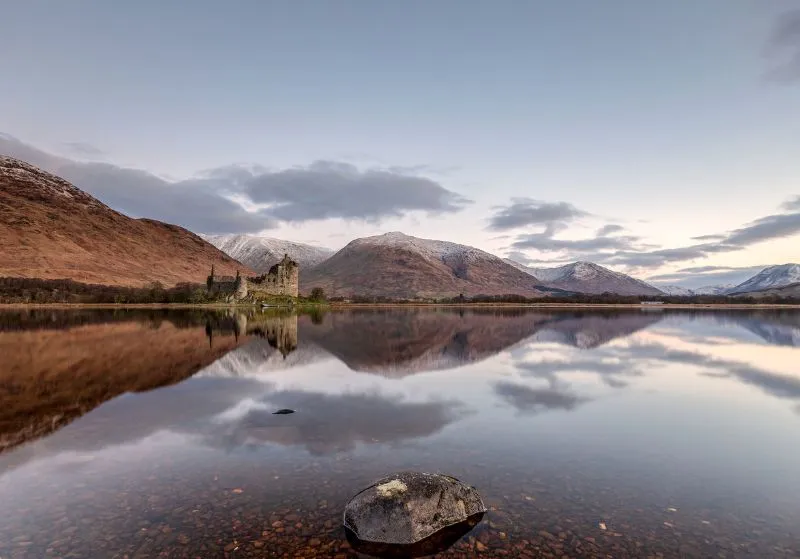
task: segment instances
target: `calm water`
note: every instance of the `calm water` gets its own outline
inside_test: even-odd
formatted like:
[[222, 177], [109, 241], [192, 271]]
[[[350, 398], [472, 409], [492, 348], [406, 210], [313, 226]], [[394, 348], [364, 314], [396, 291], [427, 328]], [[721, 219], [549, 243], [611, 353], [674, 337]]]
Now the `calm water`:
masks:
[[[395, 311], [332, 312], [323, 316], [228, 315], [199, 312], [45, 311], [0, 314], [0, 557], [354, 557], [344, 538], [340, 516], [349, 497], [379, 477], [401, 469], [447, 472], [477, 487], [491, 510], [477, 528], [442, 555], [458, 557], [800, 557], [800, 312], [697, 312]], [[294, 415], [272, 415], [279, 407], [296, 409]]]

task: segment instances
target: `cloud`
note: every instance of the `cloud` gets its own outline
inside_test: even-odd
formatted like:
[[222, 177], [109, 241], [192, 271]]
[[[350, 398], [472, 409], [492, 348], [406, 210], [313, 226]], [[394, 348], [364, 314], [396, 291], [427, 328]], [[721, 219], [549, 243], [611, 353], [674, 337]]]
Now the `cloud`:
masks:
[[603, 237], [615, 233], [623, 231], [625, 228], [617, 224], [607, 224], [598, 229], [596, 233], [597, 237]]
[[542, 225], [548, 230], [560, 229], [564, 223], [590, 214], [577, 208], [571, 204], [564, 202], [546, 202], [525, 198], [513, 198], [511, 205], [498, 207], [495, 213], [489, 220], [488, 229], [495, 231], [504, 231], [534, 225]]
[[399, 217], [408, 211], [419, 210], [434, 214], [458, 212], [471, 201], [446, 189], [436, 182], [427, 178], [384, 170], [360, 170], [351, 164], [327, 161], [317, 161], [308, 166], [255, 175], [246, 181], [244, 192], [256, 203], [275, 204], [270, 213], [280, 220], [289, 222], [333, 218], [377, 220], [388, 217]]
[[594, 237], [579, 239], [559, 239], [555, 236], [569, 227], [569, 223], [581, 217], [591, 217], [590, 213], [580, 209], [566, 202], [545, 202], [524, 198], [514, 198], [509, 205], [497, 207], [495, 213], [489, 220], [488, 230], [505, 231], [530, 226], [543, 227], [541, 231], [517, 234], [512, 242], [506, 249], [509, 254], [517, 255], [512, 259], [522, 262], [534, 262], [522, 252], [528, 250], [552, 253], [561, 253], [565, 262], [576, 260], [601, 260], [605, 255], [621, 251], [640, 251], [649, 247], [640, 243], [640, 238], [632, 235], [614, 235], [625, 230], [623, 226], [616, 224], [607, 224], [599, 228]]
[[209, 233], [254, 232], [275, 227], [278, 221], [265, 211], [248, 212], [240, 205], [220, 195], [220, 186], [212, 180], [204, 179], [183, 181], [170, 183], [145, 171], [121, 168], [110, 164], [92, 163], [73, 163], [58, 170], [58, 174], [115, 209], [134, 217], [146, 217], [183, 226], [193, 231]]
[[791, 211], [800, 211], [800, 196], [797, 196], [785, 202], [781, 206], [784, 210]]
[[548, 230], [543, 233], [523, 234], [517, 236], [510, 248], [517, 250], [534, 249], [544, 252], [587, 252], [607, 250], [633, 250], [640, 238], [632, 236], [622, 236], [614, 237], [602, 236], [575, 240], [555, 239]]
[[732, 231], [722, 242], [740, 247], [744, 247], [761, 242], [763, 241], [792, 236], [800, 232], [800, 212], [796, 213], [772, 215], [761, 218], [744, 227]]
[[[770, 240], [789, 237], [800, 233], [800, 195], [785, 202], [781, 207], [786, 212], [765, 216], [726, 233], [710, 234], [693, 237], [698, 243], [676, 248], [660, 248], [645, 244], [640, 237], [629, 235], [614, 235], [625, 229], [617, 224], [607, 224], [597, 229], [595, 237], [579, 239], [560, 239], [554, 237], [568, 227], [568, 222], [577, 216], [590, 215], [566, 203], [550, 204], [546, 212], [536, 213], [542, 205], [538, 202], [517, 200], [509, 206], [502, 207], [492, 218], [493, 228], [501, 228], [525, 222], [534, 222], [534, 217], [541, 218], [539, 225], [544, 225], [544, 231], [518, 234], [507, 250], [515, 255], [514, 260], [532, 262], [531, 258], [521, 259], [524, 250], [534, 250], [546, 253], [561, 253], [560, 259], [575, 260], [587, 260], [610, 266], [619, 266], [636, 269], [660, 268], [664, 265], [701, 259], [713, 255], [739, 251], [752, 245]], [[683, 275], [672, 275], [668, 277], [656, 276], [654, 280], [683, 280]]]
[[523, 265], [528, 266], [532, 265], [538, 262], [537, 260], [529, 258], [524, 252], [518, 251], [511, 251], [507, 253], [507, 258]]
[[800, 400], [800, 378], [781, 374], [770, 371], [742, 362], [717, 358], [688, 351], [671, 349], [661, 344], [655, 343], [634, 345], [626, 349], [629, 358], [641, 360], [647, 359], [662, 361], [670, 363], [681, 363], [707, 369], [720, 378], [734, 378], [746, 384], [754, 386], [771, 395], [783, 399]]
[[[800, 233], [800, 211], [766, 216], [755, 220], [744, 226], [720, 235], [710, 235], [705, 237], [718, 239], [717, 241], [696, 244], [684, 247], [644, 251], [620, 251], [608, 256], [605, 261], [612, 264], [643, 268], [657, 268], [666, 264], [700, 259], [715, 254], [739, 251], [752, 245], [775, 239], [790, 237]], [[784, 204], [784, 207], [793, 207], [794, 201]]]
[[558, 384], [557, 374], [590, 372], [597, 375], [607, 385], [614, 388], [621, 388], [627, 386], [626, 382], [617, 377], [624, 376], [642, 376], [643, 373], [636, 364], [629, 360], [601, 361], [599, 352], [594, 359], [588, 360], [577, 359], [566, 361], [557, 361], [549, 360], [533, 362], [524, 362], [516, 365], [523, 375], [546, 379], [554, 386]]
[[571, 411], [586, 400], [569, 392], [554, 388], [533, 388], [520, 384], [505, 382], [497, 382], [494, 386], [495, 393], [508, 404], [517, 409], [518, 413], [533, 414], [551, 410], [562, 410]]
[[740, 247], [723, 244], [705, 243], [678, 248], [662, 249], [651, 251], [620, 251], [607, 257], [605, 262], [632, 267], [657, 268], [670, 263], [691, 260], [708, 256], [710, 254], [737, 251]]
[[769, 73], [769, 77], [777, 81], [790, 82], [800, 79], [800, 10], [796, 9], [783, 13], [776, 21], [768, 45], [769, 54], [781, 59]]
[[739, 268], [727, 266], [713, 266], [709, 265], [707, 266], [698, 266], [683, 268], [679, 269], [678, 272], [697, 274], [700, 273], [700, 274], [704, 273], [724, 271], [732, 271], [737, 270], [750, 269], [752, 268]]
[[711, 234], [707, 235], [703, 235], [699, 236], [691, 237], [692, 240], [701, 241], [720, 241], [725, 239], [725, 235], [717, 234]]
[[683, 268], [671, 273], [657, 275], [648, 277], [647, 281], [663, 285], [667, 283], [690, 288], [698, 288], [713, 285], [737, 285], [748, 279], [767, 266], [738, 267], [712, 266], [700, 266]]
[[361, 170], [348, 163], [325, 161], [283, 170], [272, 170], [256, 165], [231, 165], [203, 171], [191, 179], [168, 181], [144, 170], [123, 168], [108, 163], [80, 162], [48, 154], [4, 134], [0, 139], [0, 152], [24, 160], [62, 177], [114, 208], [135, 217], [146, 217], [180, 225], [197, 232], [208, 233], [254, 232], [275, 227], [280, 223], [335, 218], [376, 222], [386, 218], [399, 217], [410, 211], [422, 211], [432, 215], [459, 211], [472, 202], [431, 179], [398, 171], [375, 169]]
[[80, 157], [86, 157], [94, 159], [102, 158], [108, 155], [104, 151], [86, 142], [69, 142], [61, 144], [62, 147], [71, 154]]

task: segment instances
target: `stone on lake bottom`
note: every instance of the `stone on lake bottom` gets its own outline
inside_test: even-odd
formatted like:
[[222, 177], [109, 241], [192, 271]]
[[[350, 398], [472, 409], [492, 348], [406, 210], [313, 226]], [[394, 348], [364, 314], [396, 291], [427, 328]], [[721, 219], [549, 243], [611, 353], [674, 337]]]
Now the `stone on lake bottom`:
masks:
[[348, 539], [357, 548], [366, 553], [384, 556], [420, 556], [416, 553], [429, 554], [446, 549], [471, 530], [482, 518], [487, 509], [476, 489], [448, 475], [411, 472], [401, 472], [379, 480], [353, 497], [345, 508], [344, 523]]

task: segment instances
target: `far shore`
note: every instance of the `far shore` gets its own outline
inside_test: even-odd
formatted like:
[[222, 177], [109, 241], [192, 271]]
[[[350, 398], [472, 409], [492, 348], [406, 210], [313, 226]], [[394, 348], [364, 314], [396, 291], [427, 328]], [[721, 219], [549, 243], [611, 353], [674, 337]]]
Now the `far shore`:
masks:
[[[644, 309], [649, 311], [683, 309], [735, 309], [739, 310], [754, 309], [800, 309], [800, 304], [743, 304], [731, 303], [709, 304], [674, 304], [602, 303], [591, 304], [587, 303], [342, 303], [301, 303], [293, 305], [274, 305], [263, 308], [269, 309], [295, 309], [300, 310], [314, 308], [333, 310], [345, 309], [418, 308], [534, 308], [557, 309], [603, 309], [607, 308]], [[96, 304], [78, 303], [0, 303], [0, 310], [7, 309], [202, 309], [225, 310], [249, 310], [262, 308], [259, 304], [229, 304], [217, 303], [195, 304], [146, 303], [138, 304], [116, 303], [100, 303]]]

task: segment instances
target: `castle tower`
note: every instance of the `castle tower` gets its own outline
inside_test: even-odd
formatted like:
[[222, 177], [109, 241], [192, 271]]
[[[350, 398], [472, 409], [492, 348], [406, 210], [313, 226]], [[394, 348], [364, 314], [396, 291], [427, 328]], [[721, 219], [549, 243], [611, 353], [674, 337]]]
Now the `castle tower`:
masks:
[[290, 259], [286, 252], [280, 264], [279, 274], [281, 277], [284, 289], [284, 294], [294, 297], [298, 297], [299, 293], [299, 267], [297, 263]]

